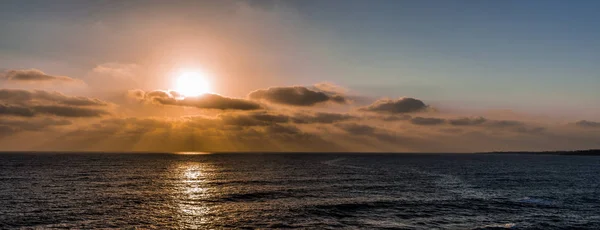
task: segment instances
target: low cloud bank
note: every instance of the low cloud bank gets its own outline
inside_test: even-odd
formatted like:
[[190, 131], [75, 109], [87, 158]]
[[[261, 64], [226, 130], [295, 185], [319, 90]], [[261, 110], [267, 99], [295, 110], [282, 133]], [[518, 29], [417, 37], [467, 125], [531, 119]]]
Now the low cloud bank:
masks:
[[98, 117], [110, 114], [105, 109], [96, 107], [106, 107], [108, 103], [98, 99], [76, 96], [69, 96], [56, 92], [51, 92], [39, 90], [32, 91], [16, 89], [0, 89], [0, 115], [7, 116], [31, 117], [39, 115], [50, 115], [64, 117]]

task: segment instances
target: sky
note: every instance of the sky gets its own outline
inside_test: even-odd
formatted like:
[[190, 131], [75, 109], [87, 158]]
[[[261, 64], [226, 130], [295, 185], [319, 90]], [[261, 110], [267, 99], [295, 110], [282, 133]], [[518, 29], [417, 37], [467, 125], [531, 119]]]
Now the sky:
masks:
[[550, 150], [600, 148], [600, 71], [596, 63], [600, 58], [599, 1], [593, 1], [422, 1], [232, 1], [0, 1], [0, 150], [221, 151], [368, 151], [461, 152], [509, 150]]

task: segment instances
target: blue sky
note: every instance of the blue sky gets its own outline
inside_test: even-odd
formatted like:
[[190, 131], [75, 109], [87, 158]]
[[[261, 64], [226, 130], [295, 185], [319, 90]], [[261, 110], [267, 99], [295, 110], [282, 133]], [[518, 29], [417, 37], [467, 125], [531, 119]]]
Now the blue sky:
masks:
[[[181, 1], [6, 1], [0, 2], [0, 64], [1, 69], [33, 68], [77, 78], [96, 65], [109, 62], [138, 63], [153, 44], [163, 42], [171, 36], [192, 37], [203, 30], [232, 26], [224, 34], [248, 36], [246, 40], [237, 39], [237, 43], [253, 47], [248, 52], [267, 57], [261, 64], [279, 77], [266, 78], [259, 83], [265, 86], [283, 84], [310, 84], [321, 81], [332, 82], [373, 97], [412, 96], [451, 106], [487, 109], [491, 108], [512, 109], [534, 112], [547, 111], [563, 114], [594, 116], [600, 114], [600, 94], [597, 89], [600, 84], [600, 30], [598, 26], [600, 5], [597, 1], [323, 1], [262, 1], [242, 2], [268, 15], [259, 20], [248, 31], [246, 22], [231, 19], [230, 5], [240, 4], [234, 1], [207, 2]], [[183, 29], [167, 30], [147, 26], [163, 19], [180, 21]], [[111, 28], [110, 32], [97, 32], [94, 26], [105, 26]], [[149, 36], [130, 35], [139, 31]]]

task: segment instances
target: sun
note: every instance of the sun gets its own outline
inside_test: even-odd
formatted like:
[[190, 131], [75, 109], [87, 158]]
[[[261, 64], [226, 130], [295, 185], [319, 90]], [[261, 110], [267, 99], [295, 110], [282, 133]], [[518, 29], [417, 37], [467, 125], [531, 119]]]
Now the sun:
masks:
[[207, 79], [207, 75], [200, 71], [183, 71], [176, 77], [175, 86], [175, 91], [176, 91], [186, 97], [193, 97], [208, 93], [210, 92], [210, 85]]

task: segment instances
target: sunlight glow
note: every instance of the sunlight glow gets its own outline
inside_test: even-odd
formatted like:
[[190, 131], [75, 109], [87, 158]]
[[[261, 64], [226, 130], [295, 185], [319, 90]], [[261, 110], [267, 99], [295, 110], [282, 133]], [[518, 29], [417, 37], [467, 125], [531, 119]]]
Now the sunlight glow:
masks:
[[174, 154], [187, 155], [202, 155], [213, 154], [210, 152], [174, 152]]
[[177, 77], [175, 84], [175, 90], [181, 94], [186, 97], [193, 97], [208, 93], [210, 92], [210, 85], [207, 79], [207, 75], [200, 71], [182, 71]]

